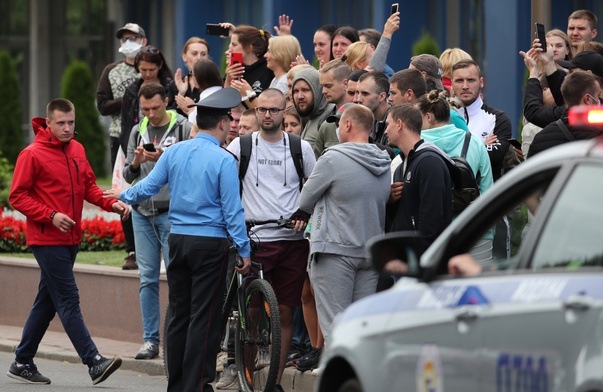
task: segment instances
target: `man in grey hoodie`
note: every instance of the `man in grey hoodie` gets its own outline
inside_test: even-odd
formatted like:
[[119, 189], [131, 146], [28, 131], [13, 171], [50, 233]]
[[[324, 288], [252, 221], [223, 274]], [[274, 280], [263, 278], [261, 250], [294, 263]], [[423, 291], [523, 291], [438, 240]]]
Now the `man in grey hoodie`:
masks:
[[[157, 195], [133, 206], [132, 219], [134, 229], [134, 239], [137, 246], [137, 259], [140, 276], [140, 287], [139, 291], [143, 329], [143, 339], [145, 343], [136, 355], [135, 359], [151, 359], [158, 356], [160, 315], [159, 296], [159, 281], [161, 257], [162, 251], [166, 267], [169, 260], [168, 247], [168, 238], [171, 227], [168, 217], [170, 199], [168, 187], [164, 186]], [[127, 151], [126, 164], [123, 173], [124, 179], [129, 183], [141, 180], [149, 175], [163, 151], [171, 145], [189, 138], [191, 124], [174, 110], [166, 110], [168, 100], [163, 86], [157, 83], [149, 83], [142, 86], [139, 91], [140, 107], [145, 118], [131, 130]]]
[[351, 303], [375, 292], [378, 276], [365, 256], [365, 242], [371, 238], [384, 232], [386, 205], [390, 192], [390, 156], [377, 146], [368, 142], [374, 119], [372, 112], [362, 105], [350, 105], [342, 112], [339, 127], [340, 144], [326, 149], [314, 168], [301, 193], [300, 209], [307, 212], [314, 210], [312, 220], [310, 278], [314, 288], [320, 327], [328, 345], [333, 319]]
[[299, 71], [294, 78], [292, 84], [292, 98], [295, 108], [302, 118], [308, 119], [306, 125], [302, 131], [301, 138], [309, 143], [312, 147], [316, 140], [320, 126], [328, 116], [334, 113], [336, 104], [328, 103], [326, 97], [322, 93], [322, 89], [319, 79], [319, 72], [312, 68], [306, 68]]

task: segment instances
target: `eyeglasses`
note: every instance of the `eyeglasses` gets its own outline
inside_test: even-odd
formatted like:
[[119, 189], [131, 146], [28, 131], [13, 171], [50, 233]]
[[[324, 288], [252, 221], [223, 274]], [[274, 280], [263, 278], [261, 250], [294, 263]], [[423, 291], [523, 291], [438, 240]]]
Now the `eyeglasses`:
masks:
[[121, 43], [125, 43], [129, 41], [131, 42], [135, 42], [138, 40], [143, 38], [143, 37], [139, 35], [135, 35], [135, 36], [124, 37], [120, 39]]
[[595, 98], [595, 97], [589, 94], [586, 95], [593, 100], [598, 105], [602, 104], [601, 103], [600, 99], [599, 98]]
[[152, 54], [159, 54], [161, 53], [159, 49], [153, 46], [143, 46], [139, 51], [139, 53], [146, 53], [148, 52]]
[[268, 112], [272, 115], [276, 115], [285, 110], [285, 108], [270, 108], [260, 107], [256, 107], [257, 112], [261, 114], [266, 114], [264, 113]]

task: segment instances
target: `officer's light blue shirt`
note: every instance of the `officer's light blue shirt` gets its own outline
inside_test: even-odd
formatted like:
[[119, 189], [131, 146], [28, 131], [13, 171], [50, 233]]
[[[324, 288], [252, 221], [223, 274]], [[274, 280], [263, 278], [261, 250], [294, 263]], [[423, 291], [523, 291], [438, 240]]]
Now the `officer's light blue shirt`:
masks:
[[236, 159], [232, 154], [221, 148], [217, 139], [207, 133], [199, 132], [194, 139], [181, 142], [166, 148], [154, 168], [148, 176], [120, 194], [120, 199], [126, 203], [132, 205], [148, 198], [157, 193], [165, 183], [169, 185], [170, 198], [169, 219], [171, 223], [171, 232], [175, 234], [226, 238], [228, 232], [232, 238], [236, 249], [241, 257], [250, 257], [250, 248], [244, 218], [244, 212], [239, 193], [239, 183]]

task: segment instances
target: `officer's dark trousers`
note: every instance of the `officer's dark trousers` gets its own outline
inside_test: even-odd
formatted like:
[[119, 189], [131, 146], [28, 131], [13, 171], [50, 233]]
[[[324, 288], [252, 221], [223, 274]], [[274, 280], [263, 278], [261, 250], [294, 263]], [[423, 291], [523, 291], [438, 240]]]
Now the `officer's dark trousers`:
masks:
[[228, 255], [227, 239], [170, 234], [169, 241], [170, 261], [167, 272], [169, 291], [169, 304], [172, 315], [168, 325], [168, 391], [181, 392], [202, 392], [213, 391], [212, 383], [216, 374], [216, 357], [219, 349], [220, 325]]

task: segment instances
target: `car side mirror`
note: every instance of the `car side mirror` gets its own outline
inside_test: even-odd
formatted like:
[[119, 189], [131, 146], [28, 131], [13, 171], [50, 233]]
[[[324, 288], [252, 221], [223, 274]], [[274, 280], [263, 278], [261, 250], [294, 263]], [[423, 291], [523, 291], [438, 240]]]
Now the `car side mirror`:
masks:
[[425, 238], [421, 235], [413, 231], [396, 232], [389, 233], [371, 238], [367, 243], [367, 248], [369, 251], [369, 256], [375, 269], [381, 273], [384, 269], [386, 264], [393, 260], [399, 260], [407, 264], [408, 272], [403, 275], [419, 276], [420, 258], [427, 248]]

